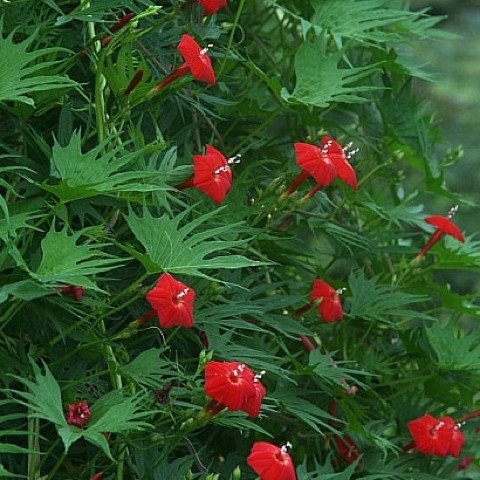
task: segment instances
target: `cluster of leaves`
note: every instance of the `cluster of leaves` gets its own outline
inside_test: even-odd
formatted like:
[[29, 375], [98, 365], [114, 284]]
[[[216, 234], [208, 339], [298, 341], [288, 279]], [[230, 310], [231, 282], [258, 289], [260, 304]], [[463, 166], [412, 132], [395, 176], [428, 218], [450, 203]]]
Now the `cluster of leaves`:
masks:
[[[430, 457], [404, 448], [411, 441], [406, 422], [426, 414], [463, 418], [478, 408], [480, 335], [472, 328], [480, 316], [475, 294], [455, 292], [438, 278], [442, 269], [472, 270], [479, 269], [478, 238], [468, 231], [462, 244], [446, 237], [421, 262], [411, 263], [433, 229], [423, 221], [434, 201], [463, 204], [468, 201], [449, 191], [443, 176], [452, 159], [436, 156], [437, 130], [433, 119], [411, 92], [412, 78], [429, 78], [408, 56], [408, 44], [426, 36], [443, 36], [427, 11], [412, 12], [399, 0], [284, 0], [232, 1], [213, 15], [205, 15], [200, 2], [171, 0], [159, 6], [147, 0], [76, 2], [69, 0], [16, 0], [1, 3], [0, 42], [0, 401], [0, 474], [1, 478], [54, 479], [88, 478], [101, 471], [104, 479], [255, 479], [245, 460], [256, 439], [282, 445], [290, 442], [298, 479], [419, 479], [459, 477], [459, 459]], [[206, 423], [194, 423], [207, 402], [202, 371], [210, 359], [245, 362], [256, 372], [266, 370], [262, 380], [267, 392], [258, 420], [241, 412], [222, 412]], [[352, 162], [359, 180], [358, 191], [336, 181], [306, 200], [306, 186], [288, 196], [284, 193], [296, 175], [294, 142], [319, 143], [324, 134], [360, 148]], [[129, 326], [151, 308], [144, 297], [164, 271], [179, 277], [196, 291], [194, 328], [160, 329], [153, 319], [133, 331]], [[241, 163], [233, 165], [233, 187], [220, 207], [195, 188], [180, 190], [175, 187], [192, 176], [192, 158], [211, 143], [227, 157], [241, 153]], [[176, 47], [184, 33], [209, 47], [217, 82], [209, 86], [186, 74], [158, 90], [154, 88], [182, 62]], [[315, 309], [305, 310], [315, 277], [343, 290], [343, 320], [325, 323]], [[86, 399], [92, 414], [83, 429], [66, 423], [67, 405]], [[467, 439], [461, 456], [474, 457], [479, 446], [473, 417], [463, 429]], [[338, 439], [354, 442], [360, 454], [346, 456]], [[68, 286], [82, 289], [83, 296], [66, 294]], [[309, 338], [315, 349], [303, 347]], [[468, 478], [476, 478], [473, 463]], [[129, 21], [115, 28], [126, 14]]]

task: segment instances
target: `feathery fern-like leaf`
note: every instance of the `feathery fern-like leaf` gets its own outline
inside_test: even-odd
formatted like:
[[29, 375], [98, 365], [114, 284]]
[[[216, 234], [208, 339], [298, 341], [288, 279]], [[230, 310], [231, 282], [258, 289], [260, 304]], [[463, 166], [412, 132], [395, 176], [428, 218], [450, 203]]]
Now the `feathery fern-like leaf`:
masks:
[[5, 39], [3, 35], [3, 20], [0, 20], [0, 102], [9, 101], [19, 102], [34, 106], [34, 101], [30, 96], [32, 92], [36, 92], [73, 87], [77, 84], [66, 76], [58, 75], [47, 75], [43, 73], [51, 69], [58, 61], [47, 59], [54, 57], [61, 52], [68, 52], [68, 50], [57, 47], [45, 48], [28, 51], [36, 37], [37, 32], [17, 44], [13, 42], [14, 32], [10, 33]]
[[295, 63], [296, 85], [291, 95], [284, 87], [281, 92], [282, 98], [288, 102], [299, 103], [321, 107], [327, 107], [331, 102], [362, 103], [368, 100], [361, 95], [362, 93], [378, 89], [378, 87], [362, 83], [357, 86], [353, 84], [378, 70], [378, 63], [361, 67], [345, 68], [338, 68], [343, 55], [342, 51], [332, 54], [326, 53], [325, 39], [321, 36], [312, 41], [305, 41], [298, 50], [295, 56]]

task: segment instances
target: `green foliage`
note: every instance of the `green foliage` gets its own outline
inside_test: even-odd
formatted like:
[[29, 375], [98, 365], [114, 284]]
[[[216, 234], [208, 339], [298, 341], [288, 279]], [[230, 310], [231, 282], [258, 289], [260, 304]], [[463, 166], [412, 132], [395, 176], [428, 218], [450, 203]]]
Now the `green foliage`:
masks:
[[[478, 322], [480, 311], [474, 278], [479, 266], [479, 239], [473, 223], [465, 228], [465, 243], [444, 235], [422, 256], [417, 256], [434, 230], [424, 217], [449, 211], [453, 204], [474, 207], [474, 202], [449, 190], [449, 172], [461, 158], [460, 147], [442, 155], [437, 147], [442, 140], [434, 112], [417, 95], [419, 78], [432, 80], [408, 49], [422, 38], [449, 38], [437, 25], [442, 18], [398, 0], [269, 0], [229, 2], [212, 15], [205, 15], [200, 2], [174, 0], [167, 2], [101, 0], [94, 2], [14, 0], [1, 3], [0, 77], [0, 477], [33, 480], [89, 479], [102, 472], [104, 480], [151, 479], [253, 480], [257, 476], [246, 461], [254, 442], [267, 441], [280, 447], [288, 443], [298, 479], [356, 480], [477, 478], [478, 457], [464, 471], [462, 460], [477, 456], [480, 376]], [[234, 412], [205, 394], [205, 367], [210, 361], [245, 363], [265, 388], [258, 418], [246, 411], [252, 395]], [[318, 190], [311, 176], [289, 189], [301, 171], [293, 144], [300, 142], [322, 147], [326, 135], [339, 142], [359, 181], [355, 190], [339, 178]], [[459, 422], [466, 439], [459, 459], [417, 454], [406, 423], [427, 413]], [[211, 60], [217, 81], [213, 86], [195, 78], [177, 48], [182, 35], [189, 34]], [[86, 401], [92, 414], [81, 428], [67, 421], [68, 406]], [[207, 143], [220, 151], [230, 163], [209, 167], [211, 158], [198, 160]], [[208, 196], [220, 181], [227, 193], [220, 207]], [[311, 293], [314, 278], [332, 286], [317, 298]], [[162, 273], [172, 276], [171, 290], [156, 291]], [[165, 314], [176, 322], [173, 328], [162, 328]], [[192, 329], [180, 322], [192, 313]], [[341, 305], [341, 321], [331, 318]], [[245, 368], [236, 366], [233, 379]]]
[[[4, 19], [0, 23], [0, 102], [10, 101], [23, 103], [33, 106], [32, 92], [42, 92], [56, 90], [65, 91], [65, 89], [74, 87], [76, 83], [64, 75], [59, 75], [55, 73], [56, 66], [60, 60], [56, 59], [60, 53], [66, 53], [66, 50], [58, 47], [36, 49], [28, 52], [39, 32], [35, 32], [21, 42], [14, 42], [14, 31], [10, 32], [5, 39], [4, 34]], [[62, 94], [58, 91], [57, 95]]]
[[194, 219], [186, 220], [190, 212], [189, 208], [172, 219], [166, 212], [160, 217], [154, 217], [145, 208], [142, 217], [135, 215], [132, 211], [126, 219], [128, 225], [134, 235], [145, 248], [147, 255], [143, 255], [130, 248], [126, 250], [143, 263], [148, 273], [155, 273], [166, 271], [191, 275], [207, 276], [199, 269], [234, 269], [250, 266], [261, 265], [258, 261], [250, 260], [244, 256], [228, 254], [229, 250], [247, 243], [242, 239], [228, 240], [216, 240], [217, 237], [233, 235], [240, 225], [224, 225], [194, 232], [217, 213], [214, 211]]

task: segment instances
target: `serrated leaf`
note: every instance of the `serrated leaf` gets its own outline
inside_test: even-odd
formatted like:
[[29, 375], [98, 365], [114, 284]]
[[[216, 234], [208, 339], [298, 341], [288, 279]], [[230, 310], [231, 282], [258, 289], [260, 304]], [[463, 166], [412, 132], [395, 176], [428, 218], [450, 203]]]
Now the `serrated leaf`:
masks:
[[[384, 42], [401, 41], [404, 37], [409, 28], [399, 28], [401, 22], [417, 19], [420, 14], [406, 10], [384, 7], [391, 0], [322, 0], [322, 2], [313, 2], [315, 13], [312, 22], [323, 30], [333, 34], [336, 39], [341, 43], [341, 37], [349, 38], [364, 42]], [[341, 16], [337, 13], [341, 11]]]
[[28, 391], [17, 391], [15, 392], [22, 400], [18, 401], [32, 410], [31, 417], [44, 419], [53, 423], [58, 426], [67, 426], [63, 411], [60, 387], [45, 363], [43, 366], [45, 374], [42, 374], [41, 369], [33, 362], [31, 362], [34, 374], [34, 379], [30, 380], [14, 375], [11, 376], [27, 387]]
[[361, 83], [354, 87], [355, 83], [377, 71], [379, 64], [368, 65], [363, 67], [339, 68], [339, 64], [343, 56], [342, 51], [332, 54], [327, 54], [324, 38], [318, 37], [312, 41], [305, 41], [298, 50], [295, 56], [295, 66], [296, 82], [294, 90], [291, 94], [284, 88], [281, 93], [282, 98], [288, 102], [299, 103], [326, 108], [331, 102], [360, 103], [367, 102], [366, 98], [361, 96], [362, 93], [379, 89], [377, 87]]
[[392, 316], [396, 317], [419, 318], [430, 319], [431, 317], [419, 311], [408, 308], [407, 307], [429, 299], [429, 295], [418, 295], [402, 292], [389, 285], [384, 285], [378, 284], [378, 277], [366, 278], [363, 270], [351, 272], [348, 279], [350, 290], [353, 296], [349, 297], [350, 309], [349, 314], [354, 317], [376, 320], [393, 326], [397, 324], [389, 319]]
[[165, 376], [171, 374], [171, 363], [162, 358], [161, 355], [166, 349], [151, 348], [141, 353], [129, 363], [120, 367], [119, 370], [122, 375], [129, 377], [137, 383], [153, 387], [159, 387], [165, 383]]
[[34, 102], [30, 95], [34, 92], [69, 88], [77, 84], [65, 76], [40, 74], [40, 72], [51, 71], [56, 61], [46, 59], [54, 57], [61, 52], [68, 52], [68, 50], [57, 47], [39, 49], [28, 51], [37, 35], [38, 31], [29, 36], [21, 42], [17, 43], [13, 42], [15, 32], [11, 32], [5, 39], [3, 35], [3, 18], [0, 22], [0, 102], [8, 101], [19, 102], [34, 106]]
[[[56, 139], [52, 150], [51, 167], [51, 176], [61, 180], [55, 186], [44, 181], [39, 187], [52, 193], [64, 202], [95, 196], [101, 194], [123, 191], [138, 192], [158, 191], [164, 188], [159, 182], [161, 174], [157, 172], [132, 170], [123, 171], [127, 165], [137, 158], [142, 152], [142, 150], [124, 153], [121, 147], [114, 149], [108, 147], [112, 139], [108, 138], [102, 143], [83, 154], [81, 146], [81, 133], [77, 131], [72, 134], [68, 144], [63, 147]], [[150, 179], [150, 182], [139, 183], [143, 179]]]
[[108, 255], [100, 249], [107, 244], [93, 244], [85, 243], [81, 245], [77, 244], [81, 237], [92, 232], [92, 229], [84, 229], [68, 235], [66, 226], [58, 233], [55, 228], [55, 222], [52, 222], [51, 228], [41, 242], [42, 258], [36, 272], [30, 274], [36, 279], [43, 283], [67, 284], [81, 286], [86, 288], [99, 289], [89, 277], [116, 268], [120, 266], [120, 259]]
[[452, 325], [447, 325], [443, 326], [437, 323], [425, 329], [429, 342], [437, 358], [437, 363], [440, 368], [448, 370], [476, 370], [480, 368], [480, 336], [472, 333], [464, 336], [455, 335]]
[[241, 255], [228, 253], [231, 249], [238, 248], [246, 243], [242, 240], [217, 240], [218, 237], [233, 232], [240, 224], [218, 226], [200, 231], [196, 231], [218, 212], [213, 211], [190, 221], [185, 220], [190, 212], [188, 208], [173, 219], [165, 213], [160, 217], [153, 217], [145, 207], [141, 218], [131, 211], [126, 220], [132, 232], [144, 247], [147, 255], [142, 254], [129, 247], [122, 247], [130, 253], [141, 262], [149, 273], [170, 272], [212, 278], [200, 270], [217, 269], [234, 269], [261, 265], [261, 262], [251, 260]]

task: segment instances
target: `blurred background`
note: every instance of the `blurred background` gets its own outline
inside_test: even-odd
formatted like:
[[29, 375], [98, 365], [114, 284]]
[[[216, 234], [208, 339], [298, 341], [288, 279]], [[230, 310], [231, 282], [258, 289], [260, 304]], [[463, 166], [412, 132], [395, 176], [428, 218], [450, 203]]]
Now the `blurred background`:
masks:
[[[412, 11], [428, 7], [431, 14], [446, 16], [436, 27], [456, 35], [457, 39], [430, 40], [426, 39], [416, 43], [415, 52], [417, 63], [424, 64], [424, 69], [433, 75], [434, 82], [417, 81], [415, 88], [427, 102], [431, 104], [431, 110], [437, 113], [444, 144], [439, 146], [439, 154], [443, 156], [446, 150], [462, 146], [464, 153], [463, 158], [449, 169], [446, 176], [449, 189], [460, 194], [474, 204], [470, 206], [461, 205], [455, 221], [467, 235], [480, 230], [480, 38], [480, 0], [411, 0]], [[448, 272], [445, 280], [454, 283], [457, 291], [476, 293], [480, 292], [480, 272], [457, 275], [453, 272]], [[447, 211], [432, 212], [431, 214], [443, 214]]]

